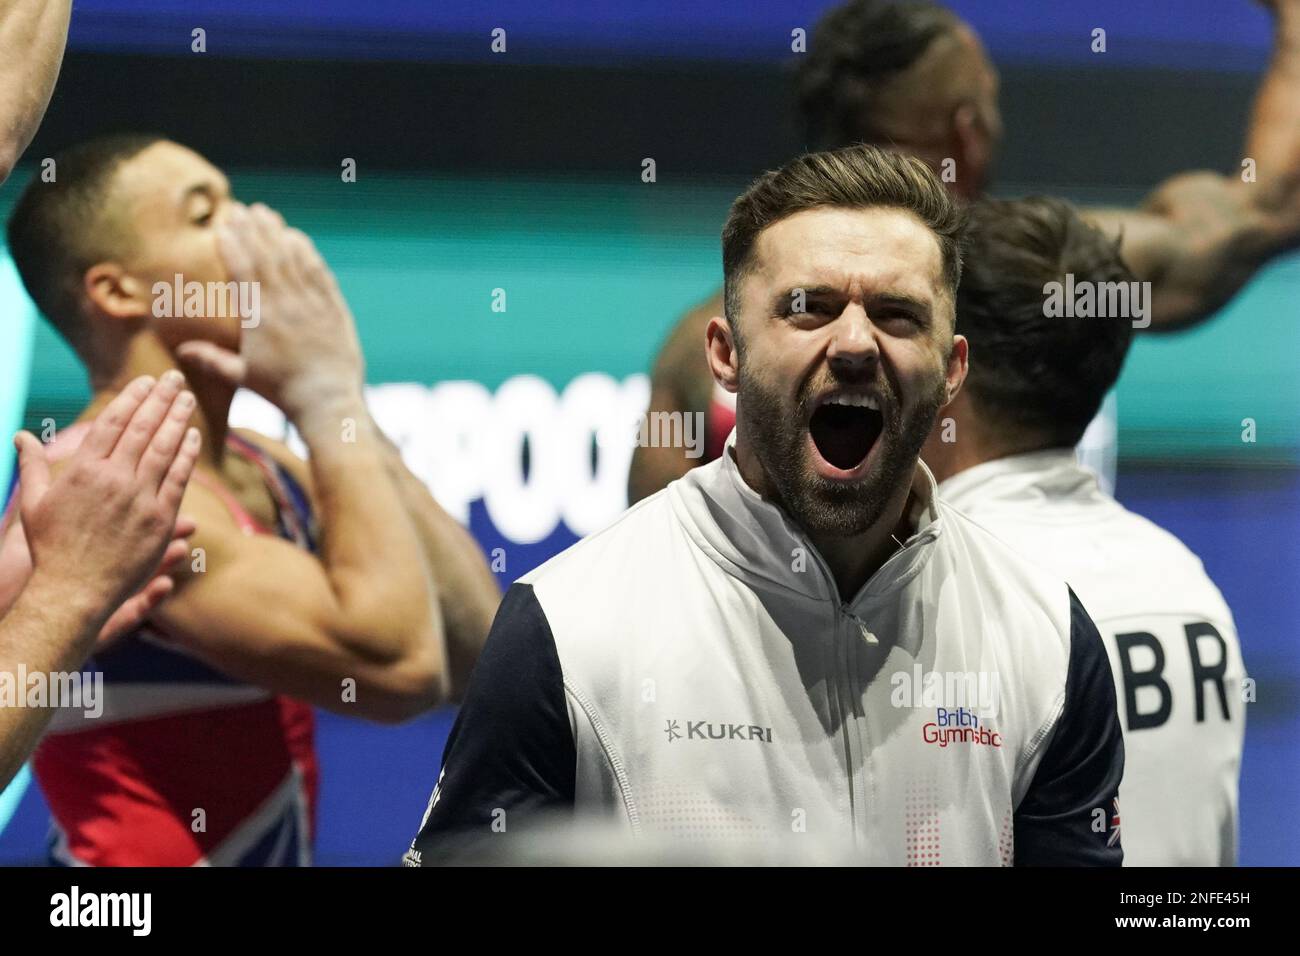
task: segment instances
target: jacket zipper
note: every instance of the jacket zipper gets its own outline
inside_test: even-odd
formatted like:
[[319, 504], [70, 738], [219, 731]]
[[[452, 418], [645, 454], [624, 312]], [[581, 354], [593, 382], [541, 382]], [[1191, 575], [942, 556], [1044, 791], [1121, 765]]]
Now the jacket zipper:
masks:
[[[878, 644], [879, 640], [870, 630], [863, 619], [851, 610], [851, 604], [842, 600], [834, 577], [824, 559], [810, 541], [805, 541], [808, 551], [814, 558], [829, 583], [837, 610], [833, 632], [834, 667], [843, 671], [843, 681], [837, 677], [833, 682], [835, 706], [838, 712], [846, 761], [850, 809], [851, 833], [856, 846], [859, 835], [859, 798], [850, 732], [856, 733], [856, 723], [850, 731], [850, 722], [855, 720], [856, 706], [851, 698], [861, 695], [852, 685], [851, 670], [846, 661], [842, 669], [840, 659], [840, 617], [846, 618], [854, 624], [862, 639], [872, 644]], [[913, 536], [872, 575], [859, 591], [859, 595], [881, 571], [909, 548], [917, 536]], [[845, 712], [845, 703], [849, 704], [849, 712]], [[865, 753], [862, 758], [865, 765]]]
[[850, 728], [854, 720], [854, 710], [848, 688], [847, 668], [841, 664], [841, 624], [844, 605], [840, 604], [838, 613], [834, 616], [832, 634], [832, 696], [840, 725], [841, 743], [845, 755], [846, 769], [846, 780], [850, 804], [850, 833], [855, 846], [859, 837], [858, 817], [859, 813], [853, 749]]
[[863, 619], [851, 611], [849, 603], [841, 603], [840, 608], [843, 614], [856, 624], [859, 631], [862, 637], [867, 643], [875, 645], [880, 643], [878, 638], [871, 632]]

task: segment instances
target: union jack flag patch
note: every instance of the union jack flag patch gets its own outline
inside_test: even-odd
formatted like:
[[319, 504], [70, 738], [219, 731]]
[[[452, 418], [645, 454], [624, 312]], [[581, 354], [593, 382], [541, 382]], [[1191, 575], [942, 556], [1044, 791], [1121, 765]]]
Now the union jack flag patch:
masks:
[[1113, 813], [1110, 825], [1110, 833], [1107, 842], [1107, 847], [1112, 847], [1120, 844], [1120, 814], [1118, 798], [1113, 801]]

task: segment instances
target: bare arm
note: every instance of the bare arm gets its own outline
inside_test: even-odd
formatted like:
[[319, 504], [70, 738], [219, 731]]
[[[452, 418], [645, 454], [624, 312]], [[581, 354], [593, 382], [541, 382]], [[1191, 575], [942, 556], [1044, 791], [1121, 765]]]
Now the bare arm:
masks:
[[[81, 665], [102, 622], [99, 609], [80, 601], [70, 601], [67, 585], [34, 576], [0, 624], [0, 665], [12, 675], [21, 663], [28, 673], [53, 673], [74, 670]], [[0, 707], [0, 790], [6, 785], [34, 748], [54, 712], [48, 707]]]
[[49, 103], [60, 68], [67, 36], [71, 10], [71, 0], [0, 0], [0, 183], [7, 178], [33, 137]]
[[[502, 593], [474, 537], [439, 506], [422, 481], [412, 474], [402, 461], [400, 450], [378, 429], [385, 468], [398, 491], [407, 518], [417, 536], [444, 624], [451, 702], [459, 702], [492, 624]], [[280, 443], [271, 443], [254, 433], [240, 430], [248, 440], [260, 445], [306, 489], [315, 489], [309, 464]]]
[[[705, 331], [710, 318], [722, 313], [722, 301], [719, 293], [709, 301], [685, 314], [671, 332], [655, 362], [651, 377], [651, 392], [648, 414], [678, 412], [683, 414], [696, 413], [707, 415], [713, 380], [706, 360]], [[686, 448], [639, 446], [635, 448], [629, 473], [628, 497], [630, 505], [659, 491], [672, 481], [687, 474], [694, 466], [707, 463], [705, 459], [688, 457]]]
[[[243, 534], [233, 523], [222, 502], [201, 486], [192, 487], [184, 508], [200, 522], [193, 543], [204, 551], [204, 569], [181, 577], [176, 595], [154, 617], [181, 648], [236, 678], [302, 699], [341, 714], [386, 722], [408, 719], [447, 699], [447, 669], [441, 627], [416, 537], [385, 467], [378, 434], [359, 397], [324, 401], [313, 412], [291, 416], [308, 447], [321, 549], [315, 556], [278, 537]], [[355, 442], [341, 441], [344, 419], [351, 419]]]
[[265, 207], [232, 208], [221, 246], [233, 279], [260, 283], [262, 314], [259, 326], [244, 330], [239, 357], [204, 343], [188, 343], [177, 352], [207, 375], [224, 363], [236, 363], [246, 384], [280, 407], [308, 447], [314, 500], [321, 537], [320, 554], [312, 556], [279, 539], [241, 535], [208, 492], [194, 488], [186, 508], [201, 525], [196, 542], [207, 551], [206, 569], [181, 581], [176, 597], [156, 616], [184, 648], [231, 675], [348, 714], [388, 721], [409, 718], [447, 698], [449, 678], [443, 628], [417, 537], [386, 465], [383, 441], [362, 400], [362, 363], [352, 318], [327, 267], [308, 238]]
[[[88, 655], [96, 635], [125, 603], [157, 605], [173, 587], [170, 577], [153, 575], [159, 563], [187, 553], [187, 542], [173, 539], [179, 505], [198, 451], [199, 434], [186, 426], [194, 402], [176, 377], [169, 381], [136, 380], [101, 413], [76, 452], [53, 481], [45, 449], [28, 433], [18, 435], [20, 477], [19, 506], [25, 536], [22, 541], [25, 586], [0, 623], [0, 669], [12, 675], [22, 666], [30, 673], [51, 674], [78, 668]], [[53, 714], [50, 707], [0, 707], [0, 789], [23, 762]]]
[[407, 515], [419, 539], [435, 589], [445, 628], [452, 698], [456, 703], [462, 699], [472, 670], [486, 639], [501, 599], [501, 590], [473, 536], [441, 508], [423, 483], [407, 469], [396, 446], [384, 439], [386, 448], [385, 461], [388, 473], [398, 488]]
[[1242, 168], [1227, 176], [1206, 172], [1184, 173], [1161, 183], [1138, 209], [1085, 209], [1087, 219], [1121, 239], [1121, 254], [1140, 280], [1152, 282], [1152, 331], [1167, 331], [1189, 326], [1208, 318], [1228, 302], [1270, 258], [1300, 246], [1300, 0], [1270, 0], [1277, 20], [1273, 58], [1256, 98], [1242, 158], [1255, 162], [1255, 182], [1244, 181]]

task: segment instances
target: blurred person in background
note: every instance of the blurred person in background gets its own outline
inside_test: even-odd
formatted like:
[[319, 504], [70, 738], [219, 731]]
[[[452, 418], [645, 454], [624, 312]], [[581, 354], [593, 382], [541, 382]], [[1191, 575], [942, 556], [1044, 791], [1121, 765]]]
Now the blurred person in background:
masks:
[[1245, 734], [1244, 667], [1232, 614], [1196, 555], [1171, 534], [1119, 504], [1075, 458], [1072, 450], [1120, 373], [1134, 334], [1129, 319], [1048, 315], [1044, 289], [1073, 275], [1073, 285], [1133, 282], [1115, 241], [1090, 225], [1064, 201], [1038, 197], [1012, 202], [984, 200], [971, 205], [965, 268], [957, 299], [957, 329], [970, 343], [969, 371], [963, 388], [944, 410], [921, 455], [938, 479], [939, 496], [1035, 562], [1064, 576], [1096, 622], [1110, 658], [1125, 734], [1125, 769], [1121, 797], [1126, 865], [1205, 866], [1236, 864], [1238, 784]]
[[[797, 94], [810, 148], [823, 149], [863, 142], [916, 155], [941, 174], [950, 191], [967, 201], [985, 192], [1003, 133], [998, 74], [973, 28], [942, 4], [923, 0], [852, 0], [824, 14], [798, 67]], [[1180, 173], [1157, 185], [1137, 208], [1084, 208], [1080, 214], [1120, 243], [1122, 257], [1138, 279], [1152, 284], [1148, 313], [1139, 322], [1150, 331], [1166, 332], [1189, 327], [1215, 314], [1273, 257], [1300, 246], [1300, 0], [1260, 0], [1275, 14], [1275, 51], [1256, 96], [1241, 156], [1255, 159], [1258, 181], [1244, 182], [1239, 169], [1228, 175], [1205, 171]], [[652, 366], [649, 414], [699, 415], [704, 424], [703, 456], [679, 444], [640, 445], [635, 449], [628, 484], [629, 503], [639, 501], [695, 467], [718, 457], [735, 420], [734, 397], [715, 385], [704, 356], [705, 328], [724, 309], [720, 292], [684, 315], [674, 326]], [[1080, 455], [1110, 489], [1114, 484], [1116, 423], [1112, 401], [1084, 437]]]
[[[28, 292], [86, 367], [94, 396], [76, 424], [60, 433], [59, 448], [71, 454], [90, 420], [139, 374], [160, 376], [186, 362], [203, 446], [183, 507], [197, 522], [196, 559], [177, 574], [175, 593], [139, 629], [93, 659], [105, 682], [105, 714], [97, 720], [57, 720], [34, 757], [35, 772], [55, 816], [54, 861], [96, 865], [295, 865], [310, 862], [318, 776], [311, 705], [382, 722], [408, 719], [459, 694], [485, 636], [500, 593], [481, 553], [469, 535], [439, 508], [379, 433], [362, 401], [363, 362], [349, 309], [312, 242], [267, 208], [235, 203], [225, 175], [191, 150], [155, 136], [94, 139], [57, 156], [57, 182], [31, 181], [11, 214], [9, 249]], [[240, 383], [280, 406], [312, 454], [306, 463], [266, 436], [227, 427], [228, 407]], [[21, 554], [21, 523], [13, 523], [5, 554]]]

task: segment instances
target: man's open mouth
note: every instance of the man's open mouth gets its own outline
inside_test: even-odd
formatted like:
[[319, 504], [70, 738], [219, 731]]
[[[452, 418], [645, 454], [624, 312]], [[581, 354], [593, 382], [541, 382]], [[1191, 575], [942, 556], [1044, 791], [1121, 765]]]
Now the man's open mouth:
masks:
[[834, 468], [848, 472], [854, 471], [864, 463], [882, 432], [884, 423], [878, 399], [874, 396], [844, 392], [830, 395], [820, 401], [809, 420], [809, 432], [816, 450], [823, 460]]

